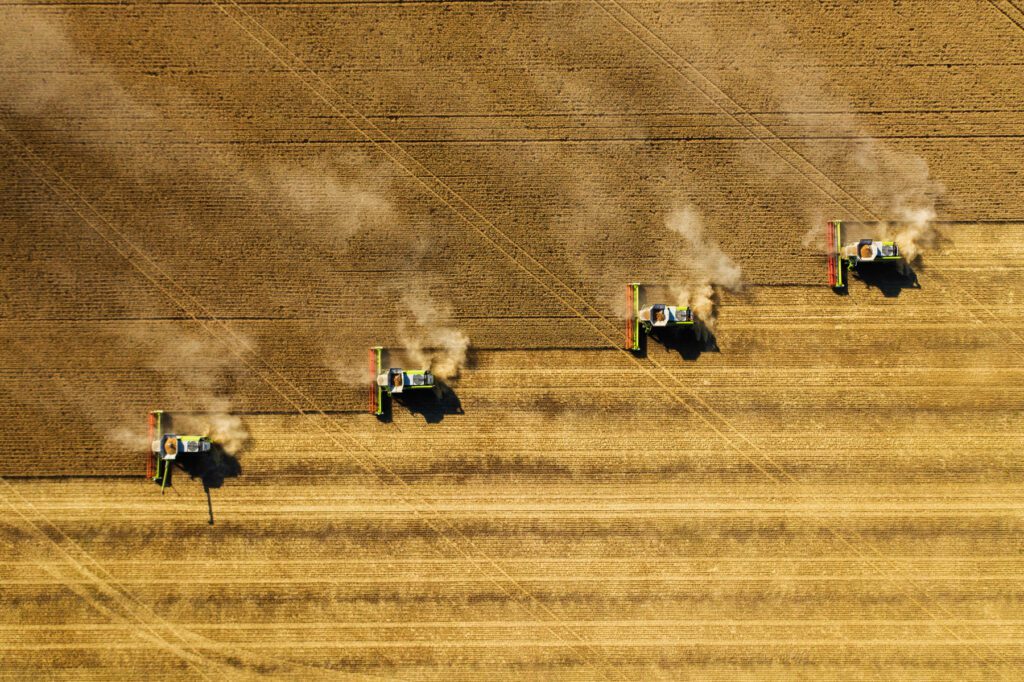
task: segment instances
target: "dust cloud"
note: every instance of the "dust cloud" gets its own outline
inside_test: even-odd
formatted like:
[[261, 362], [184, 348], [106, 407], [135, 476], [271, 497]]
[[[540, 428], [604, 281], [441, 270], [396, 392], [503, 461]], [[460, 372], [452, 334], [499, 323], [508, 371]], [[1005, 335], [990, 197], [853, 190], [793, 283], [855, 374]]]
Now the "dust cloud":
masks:
[[469, 337], [461, 330], [448, 325], [445, 321], [451, 318], [451, 310], [446, 306], [442, 306], [423, 293], [404, 295], [403, 302], [412, 313], [414, 322], [411, 326], [406, 322], [400, 323], [399, 335], [410, 359], [420, 368], [429, 369], [439, 379], [448, 381], [457, 379], [466, 361], [470, 343]]
[[302, 214], [306, 219], [303, 223], [316, 241], [333, 249], [341, 249], [347, 246], [350, 239], [361, 231], [372, 230], [390, 237], [389, 225], [395, 222], [393, 206], [380, 191], [368, 189], [371, 184], [379, 186], [382, 179], [373, 176], [376, 169], [363, 158], [353, 157], [345, 159], [344, 168], [336, 168], [324, 158], [298, 163], [274, 163], [265, 173], [257, 169], [247, 173], [247, 180], [254, 194], [265, 196], [269, 194], [274, 203], [283, 201], [294, 211]]
[[[240, 417], [231, 413], [232, 406], [230, 396], [234, 382], [241, 369], [240, 361], [223, 346], [204, 339], [173, 339], [165, 345], [154, 366], [156, 370], [181, 386], [200, 410], [201, 414], [188, 414], [174, 417], [175, 429], [197, 435], [208, 436], [223, 447], [228, 454], [237, 454], [249, 440], [249, 433]], [[252, 348], [251, 341], [246, 344]]]
[[207, 406], [208, 412], [202, 415], [188, 415], [184, 417], [175, 419], [175, 429], [195, 435], [207, 436], [214, 442], [220, 445], [227, 454], [236, 455], [246, 446], [250, 439], [250, 435], [241, 417], [230, 413], [230, 402], [226, 400], [212, 402]]
[[[905, 261], [911, 265], [941, 241], [941, 227], [935, 222], [937, 217], [937, 204], [945, 193], [945, 186], [931, 177], [927, 162], [918, 156], [894, 150], [877, 140], [868, 138], [857, 142], [856, 149], [846, 158], [836, 160], [835, 165], [845, 174], [854, 173], [860, 180], [860, 190], [873, 212], [881, 214], [882, 221], [864, 223], [852, 220], [847, 222], [863, 228], [857, 235], [846, 234], [845, 242], [868, 237], [895, 242]], [[824, 253], [826, 249], [825, 227], [828, 220], [839, 216], [826, 217], [820, 209], [812, 212], [815, 217], [803, 240], [805, 246]]]
[[[241, 417], [233, 413], [232, 395], [235, 383], [243, 369], [241, 361], [224, 345], [202, 337], [179, 333], [169, 337], [150, 332], [137, 331], [131, 334], [131, 340], [151, 348], [154, 360], [149, 367], [158, 378], [153, 393], [171, 400], [177, 405], [188, 405], [189, 409], [170, 413], [172, 427], [177, 433], [206, 436], [223, 448], [226, 453], [234, 455], [242, 451], [250, 439], [249, 431]], [[114, 427], [106, 434], [112, 442], [134, 449], [148, 449], [148, 433], [141, 418], [138, 423]], [[240, 341], [238, 351], [244, 348]]]
[[691, 274], [689, 280], [671, 286], [678, 305], [690, 307], [694, 314], [710, 331], [714, 330], [722, 290], [739, 291], [742, 286], [742, 272], [739, 266], [711, 239], [705, 233], [703, 219], [695, 207], [688, 205], [672, 212], [666, 219], [665, 224], [668, 229], [682, 238], [687, 243], [681, 262]]
[[911, 263], [935, 245], [940, 236], [936, 222], [936, 203], [946, 190], [942, 184], [931, 178], [927, 162], [918, 156], [893, 150], [874, 139], [860, 144], [853, 157], [854, 162], [866, 178], [865, 191], [872, 203], [884, 210], [885, 220], [881, 225], [879, 236], [894, 241], [907, 262]]
[[115, 113], [120, 117], [157, 119], [153, 111], [135, 101], [110, 77], [96, 71], [93, 62], [75, 48], [61, 19], [48, 12], [44, 13], [23, 8], [6, 8], [0, 27], [0, 68], [4, 73], [4, 87], [0, 89], [0, 105], [9, 114], [31, 117], [98, 118], [107, 113]]
[[[429, 369], [437, 379], [450, 382], [457, 380], [466, 363], [470, 346], [469, 336], [462, 330], [450, 325], [451, 311], [448, 305], [440, 303], [422, 291], [401, 296], [399, 322], [385, 336], [396, 341], [397, 347], [384, 349], [391, 355], [390, 366], [404, 365], [406, 369]], [[325, 361], [340, 384], [351, 387], [368, 385], [375, 380], [365, 354], [357, 356], [348, 353], [339, 358], [335, 349], [335, 354], [325, 353]]]
[[[219, 250], [215, 213], [160, 208], [190, 202], [197, 206], [241, 206], [255, 217], [256, 240], [269, 251], [301, 252], [309, 269], [330, 273], [348, 254], [354, 238], [377, 236], [363, 251], [380, 247], [374, 257], [419, 263], [429, 244], [398, 220], [388, 194], [388, 173], [357, 150], [260, 163], [208, 145], [174, 144], [156, 154], [140, 135], [182, 125], [160, 115], [165, 110], [188, 112], [184, 128], [170, 133], [184, 142], [198, 142], [195, 132], [218, 113], [196, 102], [190, 93], [164, 87], [157, 107], [146, 105], [120, 84], [103, 63], [76, 46], [74, 23], [53, 13], [29, 8], [8, 8], [0, 25], [0, 69], [4, 74], [0, 97], [0, 116], [32, 120], [26, 128], [59, 130], [61, 136], [77, 140], [85, 162], [113, 178], [123, 177], [144, 196], [168, 200], [143, 206], [150, 234], [188, 235], [209, 241], [200, 253], [238, 253], [238, 244], [225, 242]], [[245, 441], [244, 430], [227, 416], [230, 406], [209, 401], [206, 420], [194, 428], [238, 445]], [[439, 359], [440, 370], [457, 373], [460, 339], [455, 334], [438, 331], [430, 340], [452, 350]], [[336, 367], [335, 349], [324, 360], [344, 383], [363, 384], [369, 375], [362, 361], [349, 367]], [[146, 434], [133, 426], [109, 431], [110, 440], [133, 447], [145, 445]], [[193, 357], [169, 357], [161, 370], [173, 373], [172, 367], [207, 366], [208, 349]], [[132, 296], [125, 304], [135, 316], [150, 314]], [[209, 262], [212, 268], [231, 268], [234, 258]], [[194, 386], [201, 396], [208, 387]], [[297, 302], [305, 293], [295, 292]], [[121, 226], [130, 234], [132, 226]]]
[[144, 427], [137, 425], [132, 426], [122, 426], [116, 427], [110, 430], [107, 435], [109, 440], [129, 450], [136, 451], [148, 451], [150, 447], [148, 432]]
[[325, 361], [339, 383], [346, 386], [365, 386], [374, 380], [373, 373], [367, 360], [360, 361], [348, 358], [341, 359], [325, 354]]
[[[6, 10], [0, 28], [0, 71], [5, 73], [0, 95], [0, 114], [35, 119], [40, 129], [59, 128], [61, 134], [85, 142], [85, 149], [139, 182], [154, 182], [153, 191], [166, 193], [157, 183], [170, 178], [175, 186], [190, 185], [218, 195], [218, 201], [234, 201], [273, 210], [275, 221], [286, 222], [305, 231], [317, 241], [338, 248], [362, 228], [385, 228], [392, 208], [380, 192], [368, 188], [382, 185], [379, 169], [358, 153], [256, 165], [232, 154], [206, 146], [170, 145], [156, 155], [139, 137], [125, 134], [125, 126], [131, 133], [178, 126], [176, 121], [164, 120], [157, 110], [134, 97], [111, 76], [103, 72], [104, 65], [75, 47], [70, 25], [58, 16], [29, 9]], [[216, 114], [181, 90], [162, 90], [162, 98], [173, 100], [173, 110], [192, 113], [204, 117]], [[179, 135], [188, 140], [196, 135], [183, 128]], [[172, 228], [174, 217], [162, 216]]]

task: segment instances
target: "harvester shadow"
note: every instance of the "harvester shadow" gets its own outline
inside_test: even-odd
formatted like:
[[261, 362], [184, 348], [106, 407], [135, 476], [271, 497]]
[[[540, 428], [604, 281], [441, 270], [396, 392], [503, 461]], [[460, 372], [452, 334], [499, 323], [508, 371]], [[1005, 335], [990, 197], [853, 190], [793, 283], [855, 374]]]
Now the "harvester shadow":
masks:
[[877, 288], [886, 297], [898, 297], [904, 289], [919, 289], [920, 285], [914, 269], [907, 263], [897, 267], [885, 264], [862, 263], [855, 272], [850, 274], [870, 287]]
[[383, 399], [379, 407], [381, 413], [376, 416], [381, 423], [391, 423], [393, 419], [393, 400]]
[[410, 391], [396, 400], [399, 404], [413, 414], [422, 415], [427, 423], [439, 423], [448, 415], [464, 414], [460, 399], [452, 387], [441, 381], [437, 380], [432, 390], [418, 390]]
[[243, 472], [238, 459], [234, 455], [227, 453], [220, 444], [214, 443], [208, 453], [200, 453], [181, 455], [177, 461], [178, 466], [193, 479], [200, 478], [207, 497], [210, 526], [214, 524], [214, 518], [210, 490], [222, 487], [226, 479], [238, 477]]
[[849, 296], [849, 288], [845, 284], [842, 286], [833, 286], [832, 290], [835, 295], [842, 296]]
[[[704, 352], [720, 352], [715, 336], [700, 320], [696, 320], [692, 327], [669, 327], [652, 331], [651, 335], [654, 339], [668, 350], [677, 352], [686, 361], [696, 361]], [[646, 356], [646, 348], [642, 349]]]

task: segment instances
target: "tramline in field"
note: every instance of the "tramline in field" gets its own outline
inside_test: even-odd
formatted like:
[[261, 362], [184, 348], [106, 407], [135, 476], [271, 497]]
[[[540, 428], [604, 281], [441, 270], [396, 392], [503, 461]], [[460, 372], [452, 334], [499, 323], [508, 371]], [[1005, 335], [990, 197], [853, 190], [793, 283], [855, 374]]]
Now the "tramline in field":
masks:
[[147, 476], [161, 487], [162, 492], [169, 483], [171, 476], [170, 470], [180, 455], [210, 453], [212, 443], [207, 436], [183, 435], [164, 432], [164, 411], [158, 410], [149, 413], [149, 433], [150, 451], [147, 461]]
[[832, 221], [827, 224], [826, 232], [828, 248], [828, 272], [829, 284], [835, 289], [845, 289], [848, 283], [847, 272], [856, 271], [862, 263], [899, 263], [903, 259], [895, 242], [866, 239], [843, 244], [843, 221]]
[[370, 348], [369, 355], [370, 370], [373, 380], [370, 389], [369, 409], [371, 413], [379, 416], [384, 414], [384, 408], [383, 404], [385, 396], [391, 398], [396, 395], [401, 395], [408, 391], [420, 389], [432, 389], [435, 384], [434, 375], [428, 370], [406, 370], [401, 368], [391, 367], [385, 369], [383, 360], [384, 354], [383, 347], [379, 346]]
[[641, 285], [637, 283], [629, 283], [626, 291], [629, 314], [627, 319], [626, 338], [626, 349], [639, 352], [641, 332], [649, 335], [657, 329], [684, 326], [694, 326], [694, 318], [690, 308], [669, 305], [661, 303], [641, 306]]

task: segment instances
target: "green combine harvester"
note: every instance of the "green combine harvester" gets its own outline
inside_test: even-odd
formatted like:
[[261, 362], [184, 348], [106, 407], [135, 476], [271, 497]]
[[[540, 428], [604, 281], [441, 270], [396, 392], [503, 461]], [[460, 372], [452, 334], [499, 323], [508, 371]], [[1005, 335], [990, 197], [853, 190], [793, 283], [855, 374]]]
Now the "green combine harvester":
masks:
[[393, 367], [385, 369], [383, 359], [383, 347], [378, 346], [370, 348], [369, 355], [370, 370], [373, 381], [370, 388], [369, 410], [373, 414], [379, 416], [383, 415], [384, 409], [383, 405], [385, 394], [389, 399], [396, 395], [402, 395], [408, 391], [423, 389], [432, 389], [435, 384], [434, 375], [428, 370], [408, 370]]
[[832, 221], [827, 224], [826, 232], [828, 247], [828, 272], [829, 284], [835, 289], [845, 289], [848, 284], [847, 272], [854, 271], [863, 263], [899, 263], [903, 259], [895, 242], [864, 239], [846, 244], [843, 243], [843, 221]]
[[690, 307], [681, 307], [664, 304], [656, 304], [641, 306], [641, 285], [637, 283], [629, 283], [627, 287], [627, 305], [630, 312], [627, 319], [626, 338], [626, 350], [639, 351], [641, 331], [645, 334], [651, 334], [654, 330], [663, 328], [694, 325], [694, 318]]
[[160, 410], [149, 412], [149, 433], [150, 451], [147, 461], [147, 477], [159, 485], [162, 493], [170, 481], [172, 467], [179, 455], [208, 453], [211, 449], [211, 441], [207, 436], [181, 435], [164, 432], [165, 413]]

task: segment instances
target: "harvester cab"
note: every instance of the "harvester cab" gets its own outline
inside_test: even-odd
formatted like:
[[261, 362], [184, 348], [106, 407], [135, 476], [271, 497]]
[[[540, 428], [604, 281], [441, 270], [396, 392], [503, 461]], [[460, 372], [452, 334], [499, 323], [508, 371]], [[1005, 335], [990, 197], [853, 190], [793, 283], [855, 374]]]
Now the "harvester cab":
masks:
[[162, 492], [169, 483], [171, 476], [170, 469], [180, 455], [209, 453], [211, 449], [211, 440], [205, 436], [172, 434], [165, 432], [165, 413], [161, 411], [149, 412], [149, 433], [150, 451], [147, 461], [147, 476], [161, 487]]
[[895, 242], [866, 239], [843, 244], [843, 225], [841, 221], [831, 221], [827, 225], [828, 261], [828, 273], [830, 286], [836, 289], [841, 289], [847, 286], [846, 271], [855, 271], [860, 263], [899, 262], [903, 259]]
[[680, 326], [694, 326], [694, 318], [690, 308], [661, 304], [654, 304], [642, 306], [641, 295], [641, 285], [637, 283], [629, 283], [627, 287], [627, 302], [629, 313], [626, 332], [626, 349], [639, 352], [641, 331], [646, 334], [650, 334], [655, 328], [662, 328]]
[[369, 353], [370, 368], [373, 379], [370, 389], [370, 398], [369, 405], [371, 413], [379, 416], [383, 414], [383, 401], [385, 396], [390, 397], [403, 394], [410, 390], [434, 388], [435, 382], [434, 375], [428, 370], [409, 370], [391, 367], [385, 369], [383, 358], [384, 351], [382, 347], [372, 347]]

